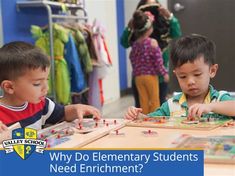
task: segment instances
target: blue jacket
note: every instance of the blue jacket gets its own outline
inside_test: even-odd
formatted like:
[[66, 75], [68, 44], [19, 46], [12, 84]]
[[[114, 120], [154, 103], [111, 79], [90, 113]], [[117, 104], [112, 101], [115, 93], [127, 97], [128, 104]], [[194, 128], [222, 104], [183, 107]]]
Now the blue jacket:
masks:
[[64, 56], [67, 62], [69, 71], [70, 73], [71, 88], [71, 92], [79, 92], [83, 90], [86, 86], [85, 77], [84, 79], [84, 74], [81, 67], [80, 60], [78, 53], [73, 37], [71, 33], [69, 35], [69, 41], [66, 43], [65, 48]]

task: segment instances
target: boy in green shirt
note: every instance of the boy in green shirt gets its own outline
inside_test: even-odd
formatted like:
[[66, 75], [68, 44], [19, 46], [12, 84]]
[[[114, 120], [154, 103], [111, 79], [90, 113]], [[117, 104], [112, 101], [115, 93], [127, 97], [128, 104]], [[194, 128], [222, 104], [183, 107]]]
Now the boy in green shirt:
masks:
[[[215, 64], [215, 44], [204, 36], [194, 34], [192, 35], [186, 36], [179, 39], [172, 43], [171, 48], [170, 57], [174, 68], [173, 73], [174, 71], [182, 91], [183, 92], [167, 100], [160, 108], [153, 112], [148, 114], [149, 117], [156, 116], [173, 116], [177, 117], [181, 116], [194, 117], [200, 117], [204, 114], [211, 112], [222, 115], [227, 116], [235, 116], [235, 108], [230, 108], [235, 106], [235, 101], [229, 101], [227, 100], [234, 100], [227, 92], [223, 91], [216, 91], [210, 84], [210, 79], [215, 77], [218, 68], [218, 64]], [[139, 114], [142, 110], [141, 108], [130, 107], [127, 112], [125, 116], [126, 119], [133, 119], [137, 118]], [[223, 102], [221, 101], [228, 101], [228, 102]]]

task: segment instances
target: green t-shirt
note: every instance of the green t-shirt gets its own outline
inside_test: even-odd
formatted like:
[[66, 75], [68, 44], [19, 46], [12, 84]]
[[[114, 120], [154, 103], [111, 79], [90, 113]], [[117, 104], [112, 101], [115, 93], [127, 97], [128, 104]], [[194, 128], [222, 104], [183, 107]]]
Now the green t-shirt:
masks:
[[[168, 100], [164, 103], [163, 103], [161, 107], [157, 109], [153, 112], [148, 114], [148, 116], [152, 117], [155, 116], [187, 116], [188, 111], [187, 113], [188, 108], [187, 101], [185, 94], [181, 92]], [[224, 91], [218, 91], [213, 88], [214, 87], [210, 85], [208, 94], [205, 99], [204, 102], [205, 103], [210, 103], [214, 101], [221, 101], [234, 100], [234, 98], [232, 98], [228, 92]]]

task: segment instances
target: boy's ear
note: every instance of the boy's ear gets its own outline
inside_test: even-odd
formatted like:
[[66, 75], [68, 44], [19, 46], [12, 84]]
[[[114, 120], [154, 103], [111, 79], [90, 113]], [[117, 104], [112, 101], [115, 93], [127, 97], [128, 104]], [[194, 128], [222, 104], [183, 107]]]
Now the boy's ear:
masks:
[[1, 87], [5, 93], [12, 94], [14, 93], [13, 84], [13, 82], [8, 80], [4, 80], [1, 84]]
[[214, 78], [217, 72], [218, 68], [218, 64], [215, 64], [211, 66], [210, 69], [210, 78]]

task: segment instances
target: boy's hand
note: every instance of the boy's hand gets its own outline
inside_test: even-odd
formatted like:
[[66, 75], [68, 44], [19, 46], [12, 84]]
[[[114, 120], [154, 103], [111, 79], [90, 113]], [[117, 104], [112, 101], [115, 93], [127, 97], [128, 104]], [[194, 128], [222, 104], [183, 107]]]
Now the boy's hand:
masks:
[[76, 119], [78, 119], [80, 123], [83, 119], [83, 116], [92, 115], [93, 115], [93, 118], [98, 119], [102, 118], [101, 117], [101, 114], [99, 110], [98, 109], [94, 107], [89, 105], [77, 104], [72, 104], [74, 105], [69, 105], [65, 106], [65, 120], [68, 121], [72, 121]]
[[101, 118], [101, 114], [99, 110], [96, 108], [92, 106], [88, 105], [84, 105], [78, 104], [76, 110], [77, 108], [77, 115], [80, 122], [81, 120], [82, 122], [83, 116], [87, 115], [91, 115], [92, 114], [94, 119], [99, 119]]
[[124, 118], [129, 120], [133, 120], [137, 118], [140, 112], [141, 113], [142, 112], [142, 108], [137, 108], [133, 106], [129, 107], [125, 115], [124, 114]]
[[188, 112], [188, 117], [200, 117], [204, 114], [206, 114], [212, 111], [210, 104], [201, 104], [197, 103], [189, 107]]
[[1, 133], [8, 130], [7, 126], [6, 125], [1, 122], [3, 121], [0, 121], [0, 133]]

